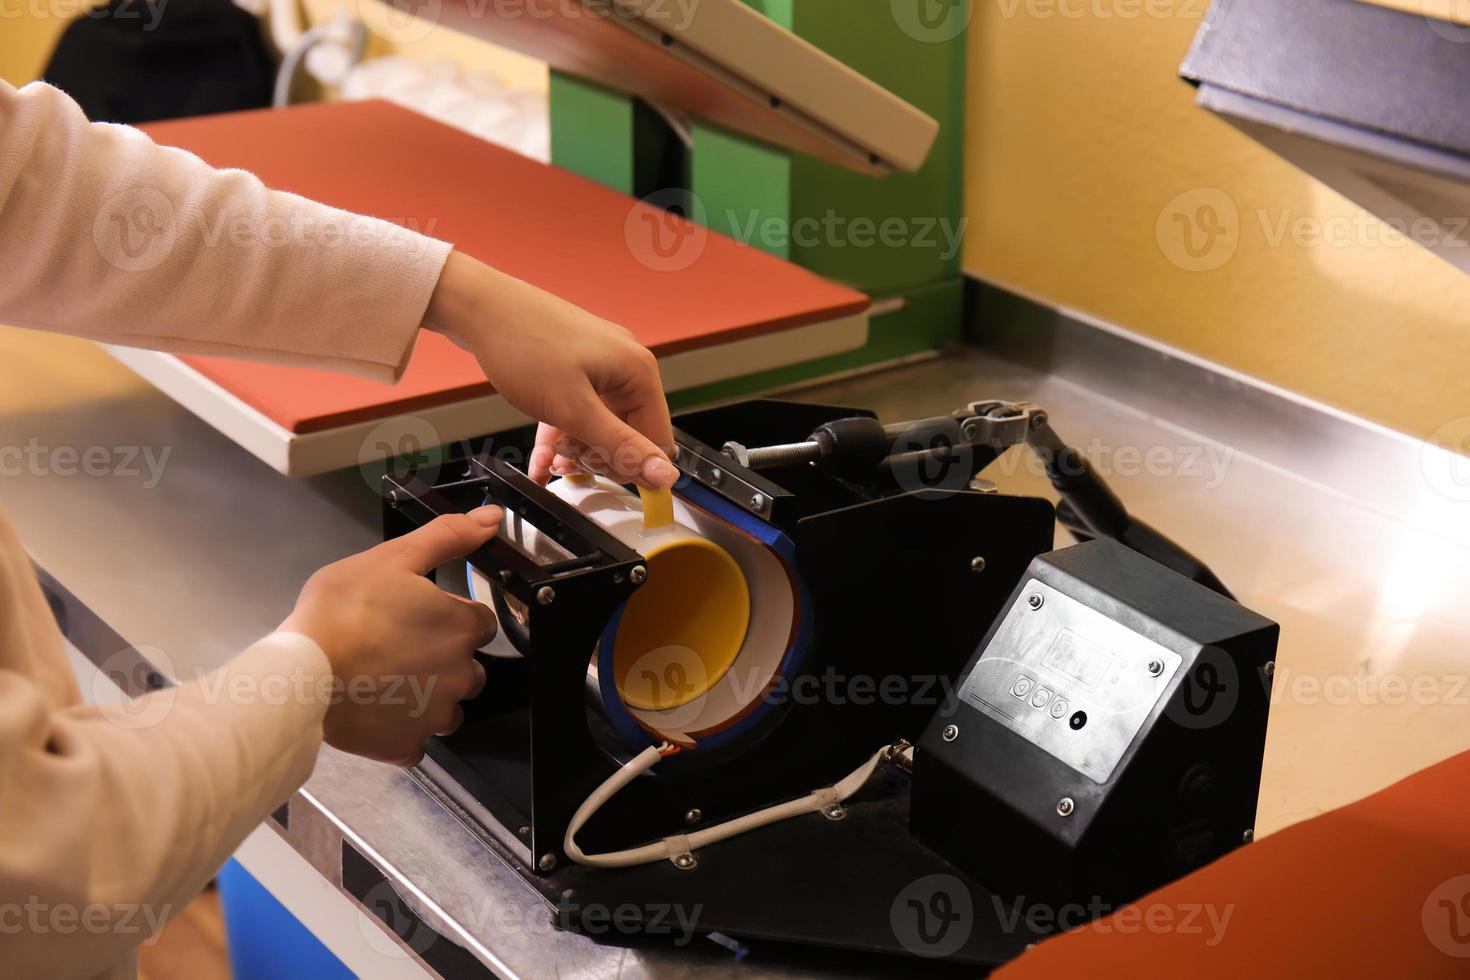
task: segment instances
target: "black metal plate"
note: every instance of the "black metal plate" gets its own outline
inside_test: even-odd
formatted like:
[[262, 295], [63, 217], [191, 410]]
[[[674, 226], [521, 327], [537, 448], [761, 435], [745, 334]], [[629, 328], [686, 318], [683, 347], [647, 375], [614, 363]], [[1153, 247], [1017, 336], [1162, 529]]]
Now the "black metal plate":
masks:
[[[686, 946], [692, 933], [736, 938], [749, 962], [769, 959], [790, 967], [794, 957], [848, 975], [883, 977], [967, 975], [1008, 961], [1048, 934], [1032, 926], [1049, 921], [1055, 910], [999, 897], [908, 836], [908, 778], [885, 766], [863, 792], [848, 802], [846, 818], [835, 822], [813, 813], [702, 849], [695, 868], [685, 871], [666, 861], [625, 869], [562, 868], [549, 875], [538, 875], [501, 848], [497, 852], [543, 894], [560, 926], [591, 934], [607, 944]], [[826, 948], [800, 952], [800, 946]]]

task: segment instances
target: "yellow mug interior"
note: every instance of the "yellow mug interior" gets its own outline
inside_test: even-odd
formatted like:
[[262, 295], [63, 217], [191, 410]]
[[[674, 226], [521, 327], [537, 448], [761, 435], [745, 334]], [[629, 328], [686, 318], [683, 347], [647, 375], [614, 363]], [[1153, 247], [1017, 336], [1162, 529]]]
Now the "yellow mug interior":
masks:
[[705, 694], [730, 668], [743, 646], [750, 618], [750, 595], [744, 574], [732, 556], [716, 544], [700, 538], [681, 538], [645, 552], [647, 579], [626, 604], [614, 637], [613, 680], [622, 700], [630, 707], [645, 710], [666, 710], [682, 706]]

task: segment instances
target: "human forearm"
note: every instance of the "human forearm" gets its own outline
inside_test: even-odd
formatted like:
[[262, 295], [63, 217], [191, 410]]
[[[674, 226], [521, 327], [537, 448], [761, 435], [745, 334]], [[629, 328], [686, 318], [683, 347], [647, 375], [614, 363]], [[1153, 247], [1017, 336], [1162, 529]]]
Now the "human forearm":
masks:
[[668, 487], [678, 475], [667, 459], [673, 436], [655, 359], [627, 330], [431, 239], [392, 224], [270, 190], [248, 172], [216, 170], [191, 154], [158, 146], [134, 128], [89, 123], [61, 91], [40, 84], [17, 90], [0, 84], [0, 321], [128, 345], [338, 369], [392, 382], [402, 373], [421, 325], [445, 333], [473, 352], [492, 383], [514, 406], [545, 424], [531, 469], [542, 478], [554, 453], [647, 485]]
[[391, 224], [271, 190], [245, 171], [217, 171], [189, 153], [155, 145], [144, 133], [127, 127], [91, 124], [61, 91], [38, 84], [19, 90], [0, 84], [0, 322], [78, 335], [120, 344], [339, 369], [391, 382], [406, 362], [450, 246]]
[[450, 257], [428, 307], [424, 326], [445, 334], [476, 355], [488, 377], [513, 406], [544, 423], [531, 471], [543, 479], [555, 448], [589, 466], [650, 486], [671, 486], [678, 474], [667, 458], [673, 446], [672, 428], [655, 358], [625, 329], [456, 251]]

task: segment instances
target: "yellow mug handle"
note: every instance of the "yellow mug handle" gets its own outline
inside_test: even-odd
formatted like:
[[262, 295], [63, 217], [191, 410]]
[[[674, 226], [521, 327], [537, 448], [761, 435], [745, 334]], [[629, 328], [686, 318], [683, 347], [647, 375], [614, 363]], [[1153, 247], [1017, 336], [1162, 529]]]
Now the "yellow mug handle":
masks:
[[671, 489], [650, 489], [639, 486], [639, 492], [644, 512], [644, 530], [651, 530], [671, 526], [674, 522], [673, 496]]
[[[639, 486], [639, 492], [644, 512], [644, 530], [652, 530], [670, 526], [674, 523], [673, 495], [670, 489], [654, 490]], [[578, 486], [590, 486], [596, 481], [592, 474], [582, 473], [568, 474], [564, 479]]]

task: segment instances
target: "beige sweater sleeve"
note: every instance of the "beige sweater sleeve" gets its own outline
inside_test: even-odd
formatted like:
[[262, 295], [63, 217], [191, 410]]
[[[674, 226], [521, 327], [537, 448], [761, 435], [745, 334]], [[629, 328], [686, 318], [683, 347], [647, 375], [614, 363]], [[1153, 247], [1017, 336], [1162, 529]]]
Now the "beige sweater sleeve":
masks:
[[0, 79], [0, 322], [174, 352], [232, 356], [337, 369], [391, 382], [402, 372], [451, 246], [392, 224], [268, 189], [249, 172], [214, 169], [186, 151], [158, 146], [133, 127], [88, 123], [80, 109], [61, 91], [38, 82], [17, 90]]
[[208, 677], [122, 705], [56, 707], [46, 702], [38, 685], [19, 672], [0, 669], [0, 949], [5, 949], [5, 976], [56, 978], [127, 974], [133, 950], [192, 899], [257, 823], [304, 782], [314, 765], [332, 676], [325, 657], [310, 638], [274, 633]]
[[[37, 83], [18, 90], [0, 81], [0, 322], [173, 351], [241, 356], [347, 370], [389, 382], [402, 372], [450, 247], [393, 225], [269, 190], [247, 172], [214, 170], [189, 153], [159, 147], [131, 127], [91, 124], [61, 91]], [[132, 948], [191, 897], [257, 823], [307, 778], [319, 750], [330, 668], [322, 651], [306, 637], [279, 633], [258, 643], [211, 676], [138, 701], [125, 712], [82, 705], [26, 555], [0, 513], [0, 976], [84, 977], [127, 970]]]
[[262, 639], [216, 672], [122, 705], [84, 705], [64, 654], [59, 631], [19, 540], [0, 512], [0, 977], [59, 978], [129, 975], [133, 949], [194, 895], [256, 824], [307, 779], [320, 748], [324, 713], [335, 691], [329, 661], [312, 639], [282, 632]]

